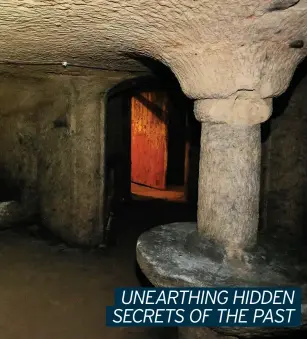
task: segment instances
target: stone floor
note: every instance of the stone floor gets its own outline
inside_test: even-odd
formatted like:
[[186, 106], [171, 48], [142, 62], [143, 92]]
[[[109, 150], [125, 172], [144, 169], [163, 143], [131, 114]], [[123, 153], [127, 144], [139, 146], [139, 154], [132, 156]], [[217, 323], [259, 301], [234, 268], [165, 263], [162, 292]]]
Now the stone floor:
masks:
[[0, 339], [7, 339], [165, 339], [176, 338], [176, 331], [172, 329], [136, 328], [123, 328], [113, 329], [105, 327], [105, 306], [113, 304], [113, 289], [117, 287], [145, 285], [149, 284], [136, 268], [135, 255], [135, 246], [138, 235], [146, 229], [158, 224], [178, 221], [196, 220], [195, 206], [191, 207], [181, 203], [174, 203], [157, 200], [141, 201], [132, 201], [121, 208], [116, 217], [113, 235], [114, 245], [107, 250], [84, 250], [69, 248], [35, 226], [25, 229], [8, 230], [0, 232]]

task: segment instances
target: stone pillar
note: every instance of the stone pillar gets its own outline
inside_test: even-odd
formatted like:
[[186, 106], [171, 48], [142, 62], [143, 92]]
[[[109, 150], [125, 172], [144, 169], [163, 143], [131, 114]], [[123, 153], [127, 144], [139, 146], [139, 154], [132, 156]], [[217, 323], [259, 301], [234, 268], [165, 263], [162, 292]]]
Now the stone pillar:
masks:
[[[204, 244], [210, 239], [221, 248], [225, 249], [225, 257], [230, 264], [229, 259], [234, 259], [244, 260], [244, 252], [256, 245], [259, 219], [259, 203], [261, 148], [260, 122], [267, 119], [271, 113], [271, 102], [258, 98], [256, 107], [251, 107], [255, 102], [255, 98], [248, 98], [245, 93], [243, 102], [237, 102], [238, 98], [225, 100], [196, 100], [195, 105], [195, 116], [201, 123], [201, 148], [199, 165], [197, 233], [196, 237], [200, 234], [201, 241], [195, 241], [195, 235], [189, 239], [191, 243], [190, 248], [194, 245], [202, 250], [202, 252], [206, 252]], [[219, 339], [236, 338], [231, 336], [225, 336], [205, 327], [185, 328], [178, 329], [179, 339]], [[256, 108], [257, 112], [257, 117], [247, 117], [247, 113]], [[232, 100], [237, 106], [232, 105]]]
[[203, 122], [202, 127], [199, 180], [198, 217], [198, 231], [206, 237], [222, 243], [226, 246], [245, 248], [256, 244], [258, 221], [260, 165], [260, 154], [259, 125], [251, 126], [235, 126]]
[[[183, 286], [198, 287], [248, 286], [300, 285], [303, 281], [302, 268], [294, 255], [289, 262], [284, 247], [284, 242], [261, 237], [257, 238], [259, 215], [259, 197], [261, 152], [260, 123], [268, 119], [272, 111], [271, 99], [263, 99], [255, 92], [241, 92], [231, 97], [223, 99], [196, 100], [195, 105], [195, 114], [202, 126], [199, 183], [198, 216], [197, 225], [193, 223], [177, 223], [159, 226], [145, 233], [139, 238], [137, 246], [137, 260], [145, 274], [155, 286], [179, 287]], [[215, 328], [220, 335], [249, 337], [266, 335], [273, 330], [269, 328]], [[219, 338], [211, 329], [199, 327], [194, 329], [190, 328], [179, 328], [180, 339]], [[303, 323], [307, 322], [307, 313], [302, 310]]]
[[[256, 244], [259, 213], [260, 160], [260, 122], [270, 116], [271, 112], [270, 102], [262, 100], [253, 96], [241, 93], [236, 99], [220, 100], [201, 100], [195, 102], [195, 115], [202, 124], [198, 195], [198, 230], [200, 234], [221, 244], [227, 248], [245, 249]], [[247, 118], [247, 113], [255, 113], [255, 115]], [[221, 119], [215, 119], [217, 115]], [[231, 104], [235, 101], [235, 106]]]
[[[260, 171], [261, 155], [260, 124], [270, 118], [272, 107], [272, 98], [282, 94], [288, 86], [297, 65], [306, 56], [305, 39], [302, 29], [307, 24], [301, 20], [306, 10], [304, 2], [270, 1], [269, 5], [260, 2], [256, 7], [241, 7], [242, 15], [236, 20], [234, 15], [224, 28], [222, 23], [221, 7], [228, 14], [234, 10], [225, 7], [226, 2], [216, 8], [219, 15], [214, 27], [223, 27], [218, 34], [212, 34], [212, 22], [208, 31], [204, 30], [205, 19], [195, 24], [196, 41], [179, 44], [168, 44], [167, 48], [155, 51], [155, 57], [171, 68], [186, 95], [195, 100], [195, 115], [202, 125], [197, 223], [177, 223], [159, 226], [141, 235], [137, 244], [137, 260], [144, 273], [155, 286], [170, 287], [279, 286], [303, 285], [307, 265], [302, 263], [303, 251], [288, 243], [287, 239], [278, 239], [258, 231], [259, 215]], [[261, 337], [278, 333], [275, 328], [225, 328], [213, 329], [223, 335], [239, 337]], [[216, 336], [206, 328], [180, 329], [181, 339], [193, 339]], [[304, 291], [302, 305], [302, 328], [307, 322], [307, 312], [306, 291]], [[288, 20], [281, 34], [279, 22], [274, 19], [284, 20]], [[290, 20], [296, 29], [291, 28]], [[210, 36], [215, 37], [209, 43]]]

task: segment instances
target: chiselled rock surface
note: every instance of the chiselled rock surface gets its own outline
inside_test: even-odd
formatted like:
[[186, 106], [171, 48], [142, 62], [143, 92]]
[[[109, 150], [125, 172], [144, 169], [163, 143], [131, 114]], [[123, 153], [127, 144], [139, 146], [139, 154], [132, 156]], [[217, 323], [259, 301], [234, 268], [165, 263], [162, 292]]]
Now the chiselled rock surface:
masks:
[[260, 122], [271, 114], [271, 100], [263, 100], [254, 93], [245, 92], [236, 99], [216, 99], [199, 100], [195, 102], [195, 116], [202, 124], [201, 137], [201, 148], [199, 166], [198, 197], [198, 231], [203, 236], [221, 243], [231, 251], [251, 247], [256, 243], [257, 235], [259, 206], [260, 170], [260, 145]]
[[271, 1], [257, 0], [169, 0], [142, 1], [136, 0], [125, 1], [121, 0], [110, 1], [100, 0], [54, 0], [50, 1], [38, 0], [13, 0], [8, 2], [0, 0], [0, 63], [13, 62], [44, 64], [60, 63], [76, 64], [94, 67], [111, 68], [140, 69], [140, 65], [127, 55], [146, 56], [159, 60], [171, 68], [179, 80], [185, 93], [192, 98], [206, 98], [227, 97], [240, 90], [255, 90], [263, 97], [277, 95], [285, 90], [297, 64], [306, 55], [307, 23], [307, 0], [275, 0]]

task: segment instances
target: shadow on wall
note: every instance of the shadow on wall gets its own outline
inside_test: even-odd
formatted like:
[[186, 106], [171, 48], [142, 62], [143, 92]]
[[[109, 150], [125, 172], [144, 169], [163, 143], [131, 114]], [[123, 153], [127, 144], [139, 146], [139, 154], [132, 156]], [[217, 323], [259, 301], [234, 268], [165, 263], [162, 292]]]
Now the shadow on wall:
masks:
[[285, 111], [293, 94], [300, 83], [307, 75], [307, 59], [306, 57], [297, 68], [295, 72], [288, 88], [283, 94], [278, 97], [273, 99], [273, 112], [271, 117], [269, 120], [262, 124], [261, 129], [261, 137], [263, 143], [269, 138], [271, 130], [271, 123], [273, 119], [276, 119], [281, 116]]
[[283, 233], [292, 234], [295, 238], [299, 237], [304, 243], [307, 235], [306, 230], [305, 223], [307, 207], [307, 104], [306, 100], [307, 80], [307, 58], [297, 67], [292, 80], [286, 92], [279, 97], [274, 99], [273, 104], [273, 113], [271, 119], [262, 126], [263, 155], [262, 170], [262, 199], [267, 204], [266, 209], [266, 222], [268, 230], [274, 233], [279, 231]]
[[287, 107], [288, 107], [289, 102], [295, 91], [300, 84], [303, 79], [307, 76], [307, 58], [305, 58], [299, 65], [296, 70], [294, 74], [290, 84], [286, 92], [284, 93], [273, 101], [273, 113], [272, 118], [275, 119], [282, 115]]

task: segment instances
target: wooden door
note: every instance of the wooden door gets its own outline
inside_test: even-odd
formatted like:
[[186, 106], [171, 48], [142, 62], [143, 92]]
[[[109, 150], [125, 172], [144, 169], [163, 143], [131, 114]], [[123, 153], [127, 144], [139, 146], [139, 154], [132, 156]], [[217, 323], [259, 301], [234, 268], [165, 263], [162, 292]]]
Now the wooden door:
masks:
[[167, 94], [164, 92], [144, 92], [132, 97], [131, 102], [131, 181], [135, 183], [145, 185], [153, 188], [162, 189], [166, 189], [167, 153], [167, 141], [168, 137], [167, 118]]

